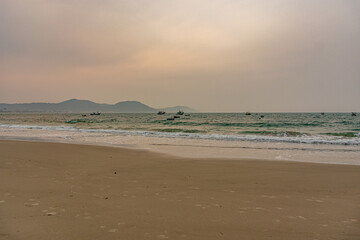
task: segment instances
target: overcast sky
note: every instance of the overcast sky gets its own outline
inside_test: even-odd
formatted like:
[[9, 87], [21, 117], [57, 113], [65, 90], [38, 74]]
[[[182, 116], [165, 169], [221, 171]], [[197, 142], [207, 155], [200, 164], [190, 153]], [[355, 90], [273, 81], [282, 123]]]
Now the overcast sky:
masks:
[[72, 98], [87, 99], [98, 102], [111, 103], [126, 100], [137, 100], [153, 107], [162, 107], [176, 105], [187, 105], [205, 112], [274, 111], [360, 111], [360, 1], [356, 0], [151, 0], [76, 0], [0, 0], [0, 102], [58, 102]]

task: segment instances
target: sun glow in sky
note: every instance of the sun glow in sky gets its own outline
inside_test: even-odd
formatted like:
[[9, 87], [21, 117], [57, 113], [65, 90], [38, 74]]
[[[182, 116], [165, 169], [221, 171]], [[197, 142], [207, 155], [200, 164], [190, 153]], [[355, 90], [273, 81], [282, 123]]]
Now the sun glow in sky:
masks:
[[202, 111], [360, 111], [360, 1], [354, 0], [175, 0], [146, 1], [142, 0], [81, 0], [77, 1], [61, 0], [0, 0], [0, 102], [57, 102], [72, 98], [87, 99], [98, 102], [113, 103], [124, 100], [137, 100], [156, 108], [175, 105], [187, 105]]

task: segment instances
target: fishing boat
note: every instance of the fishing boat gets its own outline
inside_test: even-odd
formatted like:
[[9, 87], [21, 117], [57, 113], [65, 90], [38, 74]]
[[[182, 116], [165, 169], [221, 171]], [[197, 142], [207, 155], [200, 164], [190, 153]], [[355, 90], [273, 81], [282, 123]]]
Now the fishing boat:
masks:
[[183, 115], [184, 113], [184, 112], [180, 110], [175, 114], [178, 115]]
[[160, 111], [156, 114], [159, 115], [163, 115], [167, 112], [164, 111]]
[[90, 115], [101, 115], [101, 113], [99, 112], [94, 112], [90, 113]]

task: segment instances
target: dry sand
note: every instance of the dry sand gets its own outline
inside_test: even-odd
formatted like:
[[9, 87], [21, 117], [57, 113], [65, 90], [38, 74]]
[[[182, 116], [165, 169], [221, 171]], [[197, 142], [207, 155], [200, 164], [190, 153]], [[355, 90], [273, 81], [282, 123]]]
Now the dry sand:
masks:
[[144, 151], [105, 147], [52, 143], [0, 141], [0, 239], [142, 239], [252, 239], [256, 240], [269, 239], [279, 240], [330, 239], [360, 239], [360, 166], [315, 164], [272, 161], [263, 161], [191, 159], [180, 158]]

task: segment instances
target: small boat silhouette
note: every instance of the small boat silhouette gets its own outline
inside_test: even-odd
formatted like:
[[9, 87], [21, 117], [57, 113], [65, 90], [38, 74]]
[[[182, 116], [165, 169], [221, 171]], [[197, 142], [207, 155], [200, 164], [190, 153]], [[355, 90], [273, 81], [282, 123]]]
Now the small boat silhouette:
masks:
[[183, 115], [184, 113], [184, 112], [180, 110], [175, 114], [178, 115]]
[[90, 115], [101, 115], [101, 113], [99, 112], [94, 112], [90, 113]]

